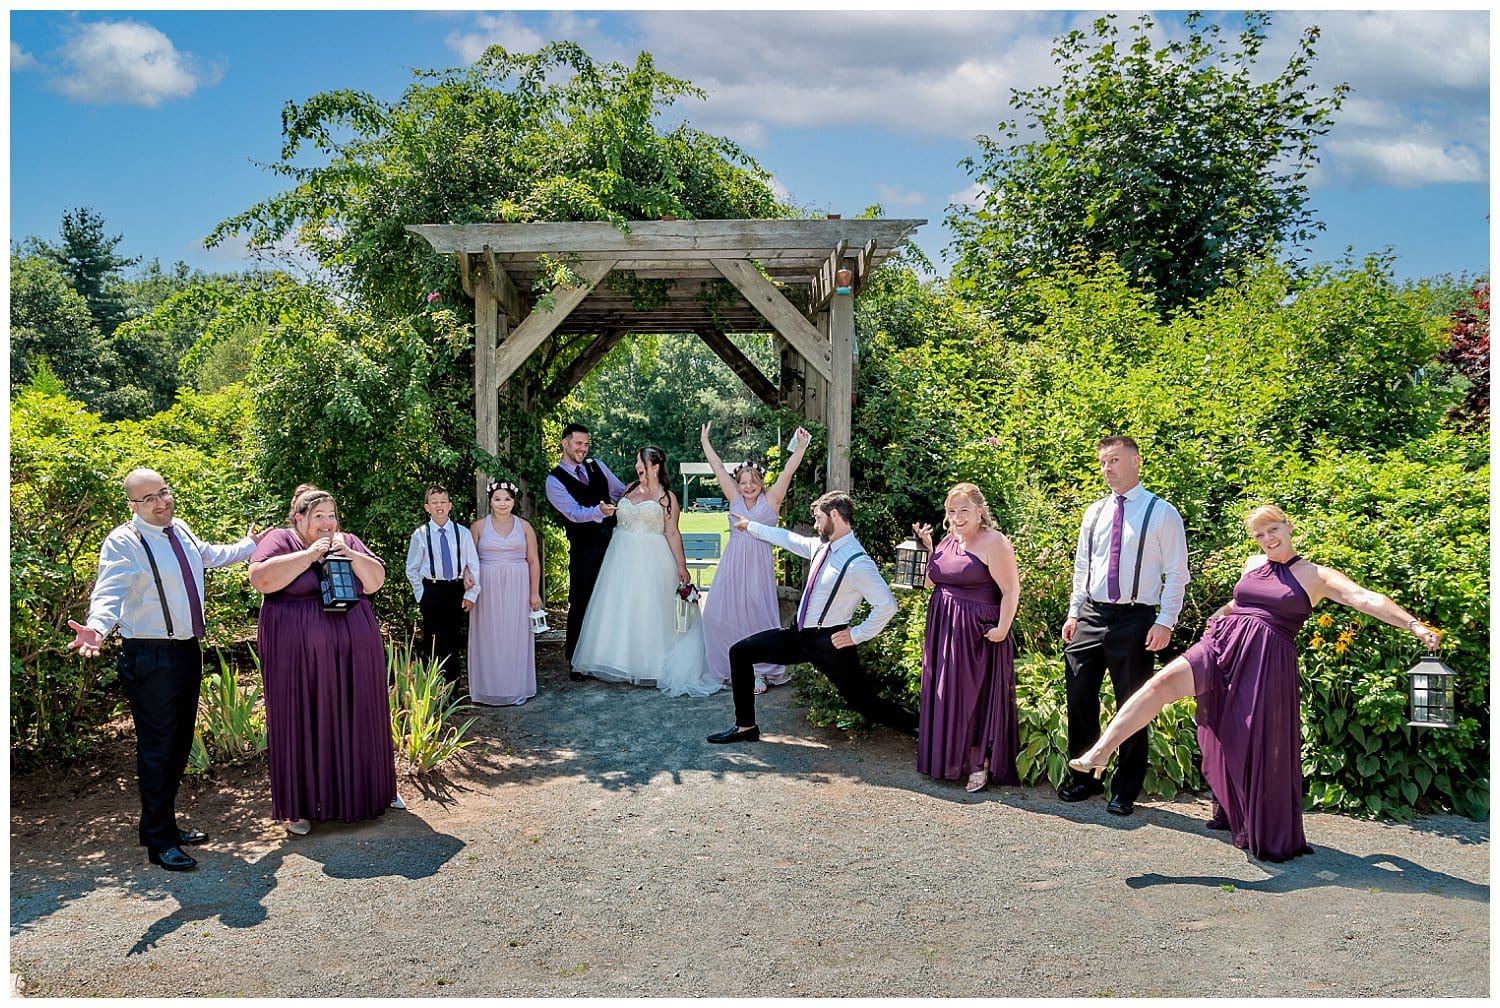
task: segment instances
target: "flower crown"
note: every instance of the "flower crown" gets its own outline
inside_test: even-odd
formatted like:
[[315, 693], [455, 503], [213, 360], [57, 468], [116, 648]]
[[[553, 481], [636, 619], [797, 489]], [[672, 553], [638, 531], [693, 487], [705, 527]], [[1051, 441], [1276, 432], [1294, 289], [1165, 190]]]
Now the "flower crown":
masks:
[[519, 497], [520, 493], [519, 487], [516, 483], [506, 480], [497, 480], [489, 483], [486, 488], [486, 497], [492, 496], [495, 491], [501, 489], [507, 490], [514, 497]]
[[736, 468], [732, 475], [737, 480], [742, 472], [748, 469], [754, 471], [764, 478], [767, 471], [764, 465], [755, 461], [746, 461]]

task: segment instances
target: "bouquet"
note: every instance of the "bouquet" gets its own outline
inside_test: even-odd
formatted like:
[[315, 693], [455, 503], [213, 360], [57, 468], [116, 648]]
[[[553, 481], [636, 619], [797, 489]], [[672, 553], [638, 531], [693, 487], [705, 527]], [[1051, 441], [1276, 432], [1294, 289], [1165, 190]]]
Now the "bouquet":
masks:
[[675, 628], [676, 633], [681, 634], [685, 633], [692, 627], [692, 616], [694, 608], [701, 598], [697, 586], [691, 582], [678, 583], [676, 591], [676, 605]]

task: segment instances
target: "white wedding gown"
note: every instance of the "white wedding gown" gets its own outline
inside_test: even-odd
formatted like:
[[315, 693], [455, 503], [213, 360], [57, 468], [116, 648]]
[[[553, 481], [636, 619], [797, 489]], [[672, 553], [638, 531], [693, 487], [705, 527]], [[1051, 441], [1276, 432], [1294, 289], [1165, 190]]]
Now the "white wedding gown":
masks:
[[623, 497], [618, 503], [617, 522], [588, 605], [573, 658], [573, 666], [578, 671], [603, 680], [655, 685], [668, 696], [708, 696], [723, 687], [708, 666], [698, 605], [691, 606], [691, 627], [681, 635], [675, 631], [677, 572], [674, 558], [664, 534], [665, 511], [658, 501], [635, 502]]

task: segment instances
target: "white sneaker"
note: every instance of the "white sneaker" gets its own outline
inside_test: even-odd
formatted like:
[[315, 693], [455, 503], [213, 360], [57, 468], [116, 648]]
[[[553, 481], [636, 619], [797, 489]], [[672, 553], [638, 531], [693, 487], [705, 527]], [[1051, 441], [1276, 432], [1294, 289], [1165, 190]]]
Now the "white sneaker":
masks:
[[311, 822], [304, 819], [286, 821], [285, 827], [288, 833], [301, 836], [309, 834], [311, 829]]
[[514, 701], [513, 706], [521, 706], [526, 703], [528, 698], [523, 697]]
[[403, 799], [398, 795], [393, 798], [389, 804], [389, 808], [400, 810], [406, 810], [407, 806]]

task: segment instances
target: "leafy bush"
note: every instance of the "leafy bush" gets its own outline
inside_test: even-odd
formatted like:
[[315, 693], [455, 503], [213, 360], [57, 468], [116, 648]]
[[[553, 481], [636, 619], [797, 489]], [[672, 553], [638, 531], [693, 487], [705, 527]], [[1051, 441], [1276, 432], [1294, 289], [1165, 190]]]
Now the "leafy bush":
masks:
[[242, 681], [239, 669], [227, 659], [224, 651], [215, 652], [219, 670], [208, 673], [203, 682], [200, 701], [197, 734], [205, 753], [204, 763], [235, 763], [257, 756], [266, 751], [268, 738], [258, 655], [252, 647], [247, 650], [256, 673], [247, 681]]
[[473, 718], [456, 725], [457, 718], [468, 707], [452, 697], [452, 685], [442, 676], [441, 659], [423, 659], [410, 643], [386, 645], [392, 733], [397, 757], [418, 774], [428, 772], [473, 743], [473, 738], [463, 738], [475, 722]]

